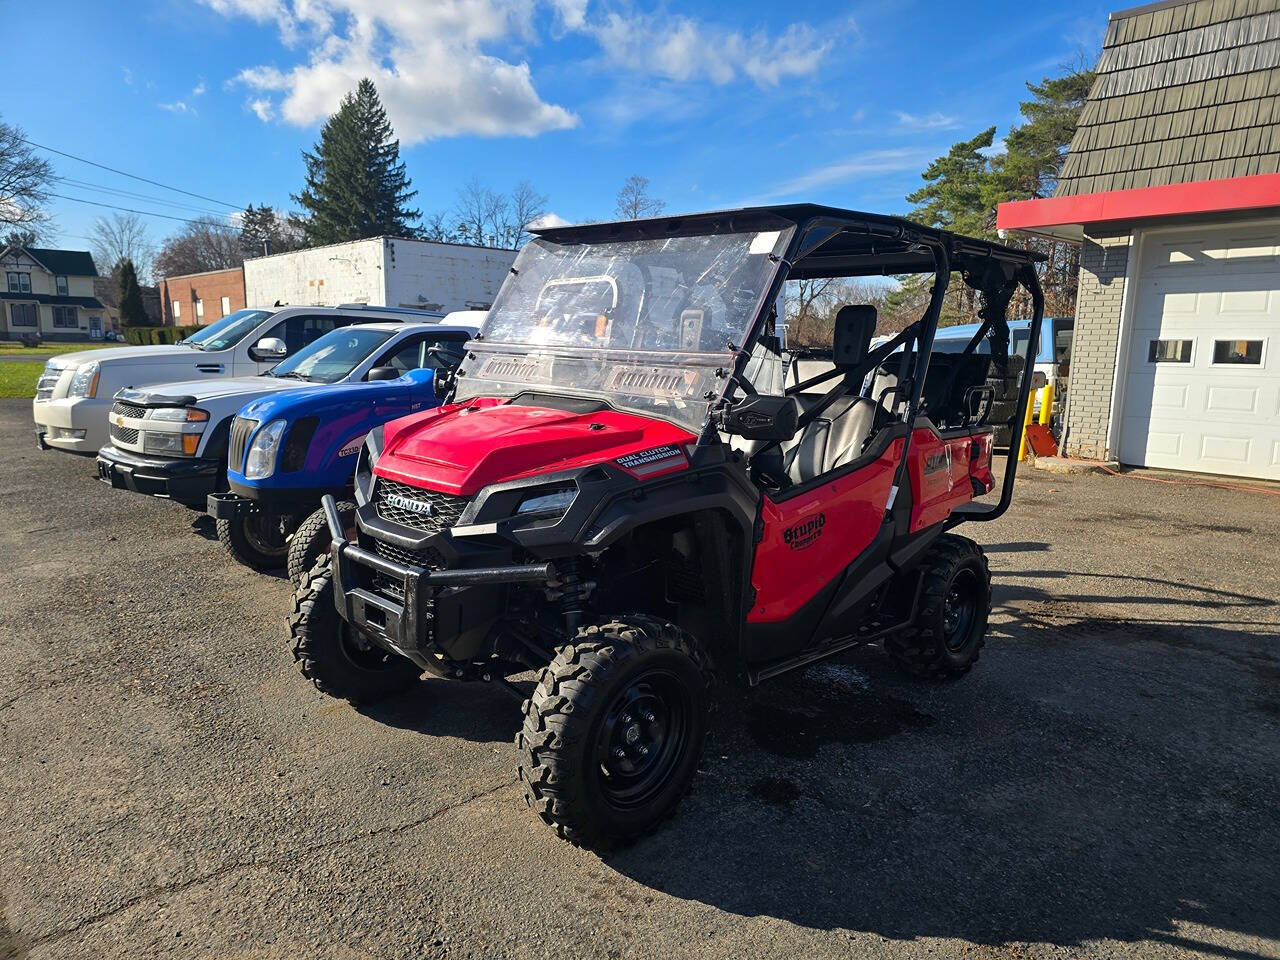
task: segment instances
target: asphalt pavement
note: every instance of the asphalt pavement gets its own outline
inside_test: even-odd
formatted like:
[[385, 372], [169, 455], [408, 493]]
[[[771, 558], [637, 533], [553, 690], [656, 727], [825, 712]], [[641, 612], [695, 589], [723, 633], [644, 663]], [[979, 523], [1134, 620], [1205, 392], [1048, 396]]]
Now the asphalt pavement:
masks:
[[411, 693], [363, 713], [318, 693], [296, 673], [286, 637], [287, 583], [237, 566], [224, 556], [207, 517], [99, 484], [91, 460], [36, 450], [27, 400], [0, 400], [0, 421], [0, 759], [0, 958], [779, 957], [1280, 957], [1280, 568], [1280, 503], [1275, 496], [1100, 476], [1064, 477], [1025, 472], [1009, 516], [963, 530], [987, 546], [996, 583], [992, 629], [978, 667], [959, 683], [930, 687], [899, 678], [873, 648], [723, 699], [693, 792], [670, 823], [647, 840], [603, 858], [560, 842], [523, 804], [513, 768], [519, 705], [500, 689], [427, 680]]

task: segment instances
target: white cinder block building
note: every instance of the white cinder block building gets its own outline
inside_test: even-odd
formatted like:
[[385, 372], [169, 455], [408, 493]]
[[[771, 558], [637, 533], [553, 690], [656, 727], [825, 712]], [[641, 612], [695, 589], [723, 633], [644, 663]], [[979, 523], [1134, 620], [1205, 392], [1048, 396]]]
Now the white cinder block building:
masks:
[[387, 237], [381, 237], [290, 252], [247, 260], [244, 265], [245, 302], [252, 307], [282, 305], [334, 306], [345, 303], [411, 307], [443, 311], [489, 308], [517, 255], [513, 250]]

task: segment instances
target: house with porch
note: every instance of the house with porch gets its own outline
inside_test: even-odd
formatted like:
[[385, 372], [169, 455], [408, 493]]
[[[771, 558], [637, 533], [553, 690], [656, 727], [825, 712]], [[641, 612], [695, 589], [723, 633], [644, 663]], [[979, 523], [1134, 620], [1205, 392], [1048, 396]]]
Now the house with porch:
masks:
[[33, 334], [44, 340], [75, 340], [102, 339], [107, 321], [107, 310], [93, 289], [98, 272], [89, 252], [7, 245], [0, 252], [0, 339], [17, 340]]

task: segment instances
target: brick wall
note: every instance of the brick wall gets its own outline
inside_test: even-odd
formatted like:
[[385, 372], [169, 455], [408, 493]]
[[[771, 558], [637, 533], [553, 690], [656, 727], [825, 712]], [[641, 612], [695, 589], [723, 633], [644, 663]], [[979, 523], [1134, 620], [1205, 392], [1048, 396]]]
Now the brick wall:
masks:
[[[243, 267], [233, 269], [164, 278], [160, 283], [160, 295], [165, 325], [207, 325], [215, 322], [223, 316], [221, 301], [224, 296], [229, 300], [228, 313], [246, 308]], [[195, 302], [198, 298], [203, 304], [203, 317], [197, 318]], [[174, 317], [173, 304], [176, 300], [180, 305], [180, 316]]]
[[1065, 455], [1091, 459], [1107, 459], [1106, 441], [1130, 249], [1131, 234], [1127, 230], [1085, 235], [1082, 245], [1079, 287], [1071, 363], [1071, 375]]

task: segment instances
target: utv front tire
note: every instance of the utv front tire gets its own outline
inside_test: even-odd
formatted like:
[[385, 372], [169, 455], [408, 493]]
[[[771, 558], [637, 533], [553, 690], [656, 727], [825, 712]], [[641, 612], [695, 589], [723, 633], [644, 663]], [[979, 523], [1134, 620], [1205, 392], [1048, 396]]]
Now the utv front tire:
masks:
[[652, 618], [633, 614], [599, 626], [583, 627], [543, 671], [533, 695], [525, 704], [523, 726], [516, 738], [520, 778], [528, 805], [563, 838], [584, 847], [607, 847], [647, 833], [671, 813], [690, 786], [702, 751], [713, 684], [711, 667], [694, 639], [677, 626]]
[[[324, 510], [320, 508], [308, 516], [298, 527], [289, 541], [287, 557], [288, 576], [295, 586], [300, 585], [304, 577], [330, 548], [332, 540]], [[355, 503], [351, 501], [339, 501], [336, 506], [343, 529], [349, 529], [354, 525]]]
[[885, 640], [886, 651], [897, 666], [910, 675], [921, 679], [942, 680], [962, 676], [977, 661], [984, 642], [991, 605], [990, 575], [986, 558], [980, 546], [970, 539], [954, 535], [944, 535], [932, 546], [922, 562], [919, 604], [914, 623]]
[[288, 547], [280, 528], [280, 516], [256, 509], [241, 511], [232, 519], [217, 519], [216, 524], [217, 535], [225, 550], [236, 561], [260, 572], [272, 573], [286, 567]]
[[347, 621], [338, 614], [334, 603], [330, 557], [324, 555], [306, 575], [293, 596], [292, 611], [288, 619], [294, 657], [302, 674], [323, 693], [355, 703], [367, 703], [404, 691], [420, 678], [422, 670], [410, 661], [385, 651], [360, 637]]

